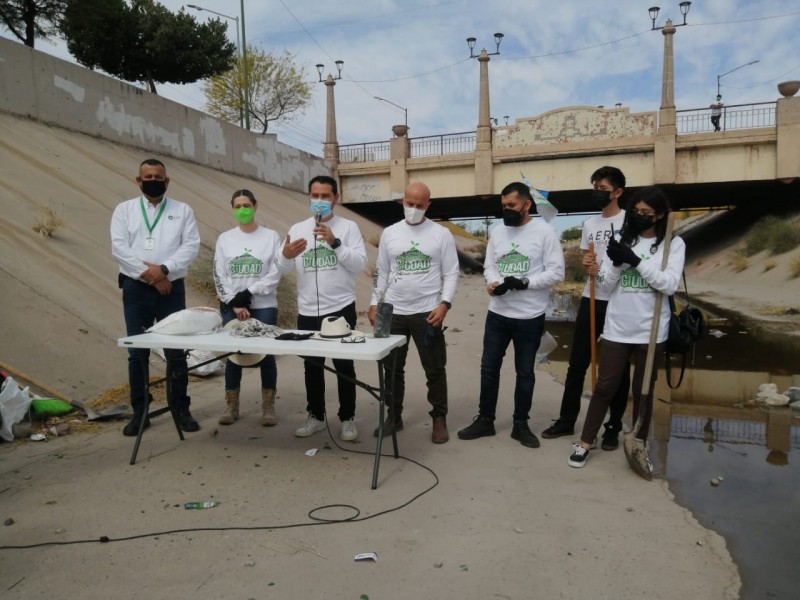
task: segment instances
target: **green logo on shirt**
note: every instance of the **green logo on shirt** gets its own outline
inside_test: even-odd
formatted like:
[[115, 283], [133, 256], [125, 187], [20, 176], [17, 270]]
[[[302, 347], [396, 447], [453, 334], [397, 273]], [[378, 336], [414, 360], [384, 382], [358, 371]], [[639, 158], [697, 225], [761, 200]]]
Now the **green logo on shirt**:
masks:
[[253, 256], [250, 250], [245, 248], [243, 254], [231, 260], [229, 268], [232, 277], [246, 277], [257, 276], [261, 274], [263, 269], [263, 261]]
[[[641, 275], [637, 269], [632, 267], [629, 267], [621, 273], [620, 284], [624, 292], [638, 293], [645, 292], [651, 292], [652, 290], [646, 280]], [[643, 261], [650, 260], [650, 256], [639, 256]]]
[[329, 270], [336, 269], [338, 262], [337, 253], [318, 241], [317, 247], [306, 251], [302, 256], [303, 262], [303, 267], [306, 272], [316, 270]]
[[518, 250], [519, 244], [513, 242], [511, 251], [496, 260], [497, 267], [500, 273], [504, 275], [524, 274], [530, 270], [530, 258], [522, 254]]
[[419, 242], [411, 242], [412, 248], [396, 257], [396, 262], [398, 274], [411, 274], [427, 272], [431, 269], [431, 257], [425, 254], [418, 249]]

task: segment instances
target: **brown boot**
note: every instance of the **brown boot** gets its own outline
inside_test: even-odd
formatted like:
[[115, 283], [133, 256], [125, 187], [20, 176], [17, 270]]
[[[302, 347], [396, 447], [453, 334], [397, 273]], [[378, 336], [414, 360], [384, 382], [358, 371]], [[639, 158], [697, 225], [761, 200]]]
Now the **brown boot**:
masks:
[[449, 434], [447, 428], [445, 416], [433, 417], [433, 426], [431, 439], [434, 444], [442, 444], [449, 441]]
[[262, 389], [262, 426], [272, 426], [277, 425], [278, 419], [275, 410], [275, 405], [276, 389]]
[[218, 423], [224, 425], [229, 425], [234, 423], [239, 417], [239, 389], [225, 391], [226, 401], [226, 408], [224, 413], [218, 418]]

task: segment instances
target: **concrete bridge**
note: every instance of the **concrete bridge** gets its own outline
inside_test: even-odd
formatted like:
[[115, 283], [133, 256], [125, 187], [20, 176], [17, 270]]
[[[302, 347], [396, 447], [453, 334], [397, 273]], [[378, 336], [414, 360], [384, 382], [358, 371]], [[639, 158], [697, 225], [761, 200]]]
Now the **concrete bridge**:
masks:
[[422, 180], [430, 186], [435, 201], [430, 216], [449, 218], [500, 216], [499, 192], [508, 182], [520, 180], [521, 173], [538, 188], [550, 191], [550, 200], [563, 214], [592, 211], [588, 178], [595, 169], [607, 163], [623, 169], [630, 189], [655, 184], [663, 187], [678, 209], [737, 205], [762, 199], [800, 201], [800, 98], [783, 85], [780, 92], [786, 96], [775, 101], [725, 107], [721, 121], [722, 131], [714, 132], [710, 120], [710, 108], [675, 110], [672, 38], [675, 30], [670, 21], [664, 29], [664, 55], [661, 108], [657, 111], [632, 113], [626, 108], [571, 106], [502, 126], [493, 125], [490, 116], [488, 64], [490, 59], [484, 50], [478, 58], [480, 69], [479, 117], [476, 131], [408, 139], [406, 125], [393, 126], [394, 137], [386, 141], [339, 146], [336, 140], [333, 78], [326, 80], [328, 108], [325, 158], [333, 164], [341, 181], [342, 201], [352, 209], [376, 221], [386, 223], [397, 220], [401, 214], [395, 202], [409, 181]]

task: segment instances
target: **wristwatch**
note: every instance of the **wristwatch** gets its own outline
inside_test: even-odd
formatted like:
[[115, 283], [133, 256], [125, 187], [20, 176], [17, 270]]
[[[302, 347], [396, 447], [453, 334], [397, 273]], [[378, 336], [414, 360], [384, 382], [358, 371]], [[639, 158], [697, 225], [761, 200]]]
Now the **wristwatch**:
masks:
[[444, 301], [441, 301], [441, 304], [445, 305], [448, 310], [449, 310], [453, 307], [452, 306], [451, 302], [442, 300]]
[[161, 270], [164, 275], [164, 276], [168, 276], [169, 272], [169, 270], [166, 266], [162, 264], [160, 267]]
[[333, 242], [330, 246], [334, 250], [341, 246], [341, 241], [339, 238], [335, 238]]

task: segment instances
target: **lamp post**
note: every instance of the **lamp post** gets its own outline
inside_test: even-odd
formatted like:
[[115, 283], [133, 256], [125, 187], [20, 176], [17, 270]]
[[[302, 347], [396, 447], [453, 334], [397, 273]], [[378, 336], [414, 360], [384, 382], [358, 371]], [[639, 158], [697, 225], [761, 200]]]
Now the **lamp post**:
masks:
[[249, 86], [249, 69], [247, 57], [247, 48], [245, 28], [245, 23], [244, 0], [241, 0], [240, 5], [242, 44], [242, 58], [244, 77], [244, 97], [245, 119], [245, 126], [248, 131], [250, 130], [250, 107]]
[[324, 158], [337, 166], [339, 161], [339, 150], [337, 138], [336, 127], [335, 107], [334, 88], [337, 80], [342, 78], [343, 60], [336, 60], [335, 64], [338, 72], [336, 77], [329, 73], [324, 81], [322, 77], [324, 68], [324, 64], [320, 63], [316, 65], [320, 82], [324, 83], [327, 89], [326, 100], [326, 139], [324, 145]]
[[[474, 54], [474, 50], [477, 40], [475, 37], [468, 37], [466, 41], [467, 41], [468, 47], [470, 51], [470, 58], [478, 58], [481, 54]], [[489, 56], [494, 55], [500, 55], [499, 48], [501, 42], [504, 37], [504, 33], [495, 33], [494, 38], [496, 45], [496, 51], [491, 53], [485, 53]], [[481, 53], [485, 52], [485, 48]]]
[[397, 108], [404, 111], [404, 124], [407, 129], [408, 126], [408, 121], [407, 117], [408, 113], [408, 109], [397, 104], [391, 101], [381, 97], [374, 96], [374, 99], [385, 102], [396, 107]]
[[759, 60], [755, 60], [742, 65], [741, 65], [722, 74], [717, 76], [717, 95], [720, 96], [720, 82], [721, 78], [731, 73], [740, 69], [754, 64], [759, 62]]
[[[187, 7], [199, 11], [209, 12], [228, 19], [236, 21], [236, 42], [240, 55], [243, 55], [243, 48], [240, 40], [239, 17], [237, 16], [231, 16], [209, 9], [204, 8], [198, 5], [188, 4]], [[239, 99], [240, 105], [239, 109], [240, 115], [240, 127], [244, 127], [244, 109], [242, 105], [242, 90], [240, 85], [239, 94]]]
[[[673, 25], [672, 20], [668, 18], [664, 26], [656, 26], [656, 20], [661, 7], [653, 6], [648, 9], [651, 20], [651, 30], [661, 30], [664, 37], [664, 51], [662, 75], [662, 91], [661, 110], [670, 109], [674, 112], [674, 64], [673, 37], [676, 31], [676, 27], [687, 25], [686, 18], [692, 2], [686, 1], [679, 2], [680, 11], [683, 17], [683, 23]], [[673, 126], [674, 114], [666, 125]]]

